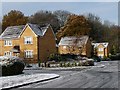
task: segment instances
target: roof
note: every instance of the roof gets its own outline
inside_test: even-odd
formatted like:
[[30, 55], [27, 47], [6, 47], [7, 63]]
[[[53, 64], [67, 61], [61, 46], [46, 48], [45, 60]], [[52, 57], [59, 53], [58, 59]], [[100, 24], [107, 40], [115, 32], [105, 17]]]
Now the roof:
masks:
[[89, 36], [82, 36], [78, 37], [72, 36], [68, 36], [70, 37], [62, 37], [59, 43], [59, 45], [68, 45], [73, 46], [71, 45], [76, 45], [80, 47], [86, 44], [88, 40]]
[[99, 47], [97, 46], [102, 45], [106, 48], [107, 47], [109, 43], [107, 42], [103, 42], [99, 43], [92, 43], [93, 46], [94, 44], [94, 48]]
[[1, 34], [0, 38], [6, 39], [13, 38], [17, 38], [19, 36], [23, 29], [25, 25], [22, 25], [18, 26], [11, 26], [7, 27], [3, 33]]
[[45, 26], [40, 26], [36, 24], [34, 24], [28, 23], [28, 24], [32, 30], [33, 30], [35, 34], [39, 36], [43, 36], [47, 30], [47, 29], [50, 24], [44, 25]]
[[0, 38], [5, 39], [10, 39], [17, 38], [21, 35], [24, 30], [26, 26], [29, 26], [34, 33], [38, 36], [44, 36], [45, 32], [46, 32], [48, 27], [49, 27], [50, 24], [44, 25], [45, 26], [40, 26], [36, 24], [27, 23], [26, 25], [15, 26], [11, 26], [7, 27], [3, 33], [1, 34]]

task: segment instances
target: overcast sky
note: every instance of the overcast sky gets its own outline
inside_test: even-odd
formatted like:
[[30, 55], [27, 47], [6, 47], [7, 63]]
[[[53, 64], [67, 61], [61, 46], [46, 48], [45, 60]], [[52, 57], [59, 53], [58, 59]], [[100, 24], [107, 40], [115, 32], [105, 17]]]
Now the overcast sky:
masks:
[[[107, 20], [116, 24], [118, 24], [118, 2], [15, 2], [17, 3], [13, 2], [2, 2], [2, 14], [0, 16], [4, 16], [3, 15], [8, 13], [11, 10], [18, 10], [22, 11], [25, 15], [29, 16], [40, 10], [48, 10], [52, 11], [59, 10], [66, 10], [76, 14], [81, 14], [92, 13], [100, 17], [102, 21]], [[118, 1], [116, 0], [110, 0], [113, 1]], [[94, 1], [96, 0], [91, 0]]]

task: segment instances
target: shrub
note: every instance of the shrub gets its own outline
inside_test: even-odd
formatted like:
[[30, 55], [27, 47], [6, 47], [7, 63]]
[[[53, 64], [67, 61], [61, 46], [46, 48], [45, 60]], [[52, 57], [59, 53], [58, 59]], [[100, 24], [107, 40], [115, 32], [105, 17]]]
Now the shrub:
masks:
[[64, 65], [63, 63], [64, 67], [67, 67], [67, 65], [64, 61]]
[[74, 66], [78, 66], [77, 62], [74, 62], [70, 65]]
[[67, 64], [68, 67], [71, 67], [71, 65], [69, 61]]
[[22, 59], [17, 57], [12, 57], [4, 56], [0, 56], [0, 65], [2, 68], [2, 76], [12, 75], [21, 74], [24, 69], [25, 65]]
[[111, 59], [105, 56], [104, 56], [102, 60], [105, 61], [110, 61]]
[[61, 61], [60, 63], [60, 67], [63, 67], [63, 63]]
[[61, 54], [61, 55], [64, 59], [67, 58], [76, 59], [77, 55], [71, 54]]
[[48, 63], [46, 63], [46, 67], [50, 67], [50, 64]]
[[120, 53], [119, 53], [115, 55], [111, 55], [110, 58], [112, 60], [120, 60]]
[[77, 66], [77, 64], [78, 63], [74, 62], [74, 65]]
[[88, 61], [84, 61], [86, 62], [82, 62], [82, 66], [89, 66], [89, 65]]
[[65, 59], [66, 58], [64, 58], [59, 54], [58, 54], [52, 53], [54, 54], [50, 54], [50, 56], [48, 58], [49, 61], [53, 61], [51, 60], [57, 61], [61, 61]]
[[94, 60], [93, 59], [89, 59], [85, 61], [84, 61], [82, 65], [85, 66], [93, 66], [94, 64]]
[[95, 61], [98, 62], [102, 61], [103, 60], [99, 57], [95, 55], [91, 58]]
[[88, 59], [89, 66], [94, 66], [94, 60], [92, 59]]
[[81, 61], [80, 63], [79, 61], [78, 66], [82, 66]]
[[45, 63], [41, 63], [40, 65], [41, 67], [45, 67]]

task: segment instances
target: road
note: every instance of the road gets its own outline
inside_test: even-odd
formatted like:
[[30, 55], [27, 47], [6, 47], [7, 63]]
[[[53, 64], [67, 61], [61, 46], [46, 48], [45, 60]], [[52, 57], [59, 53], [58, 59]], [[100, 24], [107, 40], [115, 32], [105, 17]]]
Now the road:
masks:
[[53, 73], [58, 74], [61, 76], [58, 78], [53, 80], [42, 82], [32, 84], [20, 87], [18, 88], [118, 88], [118, 75], [119, 75], [118, 72], [118, 61], [101, 61], [103, 62], [99, 62], [98, 61], [97, 66], [93, 66], [93, 67], [82, 70], [80, 69], [64, 70], [32, 70], [34, 71], [27, 70], [23, 71], [27, 73], [33, 72], [31, 73]]

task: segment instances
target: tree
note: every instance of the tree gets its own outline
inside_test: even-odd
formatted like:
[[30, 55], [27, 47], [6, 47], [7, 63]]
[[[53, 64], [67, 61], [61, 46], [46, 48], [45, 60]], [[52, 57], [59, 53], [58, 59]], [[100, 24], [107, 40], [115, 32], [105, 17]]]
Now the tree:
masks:
[[54, 32], [58, 32], [57, 31], [60, 27], [58, 18], [56, 18], [58, 17], [51, 13], [53, 12], [50, 11], [46, 11], [40, 10], [42, 11], [39, 11], [34, 14], [30, 16], [29, 21], [30, 23], [34, 23], [40, 25], [51, 24], [54, 31]]
[[[83, 55], [82, 54], [84, 47], [84, 45], [82, 41], [81, 42], [81, 38], [77, 37], [75, 40], [74, 44], [76, 44], [74, 46], [76, 47], [77, 46], [79, 51], [79, 55]], [[78, 44], [80, 41], [81, 45]]]
[[114, 51], [114, 48], [116, 50], [115, 53], [118, 52], [120, 52], [120, 46], [119, 48], [120, 44], [119, 40], [120, 38], [120, 27], [118, 26], [111, 26], [109, 31], [108, 34], [108, 40], [110, 44], [110, 51]]
[[99, 17], [90, 13], [86, 16], [86, 18], [88, 21], [91, 29], [90, 33], [90, 37], [92, 37], [92, 39], [98, 42], [102, 41], [103, 33], [103, 27]]
[[26, 24], [28, 21], [28, 17], [24, 16], [24, 14], [20, 11], [15, 10], [11, 10], [9, 13], [3, 16], [2, 25], [2, 29], [4, 32], [5, 28], [7, 28], [9, 26], [22, 25]]
[[115, 47], [117, 51], [115, 52], [119, 52], [119, 47], [120, 45], [119, 40], [120, 36], [119, 38], [120, 34], [119, 36], [120, 31], [120, 27], [115, 25], [107, 20], [105, 20], [104, 24], [102, 24], [100, 18], [99, 17], [92, 14], [88, 14], [86, 17], [88, 21], [90, 26], [91, 26], [91, 30], [90, 35], [93, 39], [94, 40], [97, 42], [109, 42], [110, 50], [111, 51], [113, 51], [113, 44], [114, 46]]
[[71, 13], [67, 11], [63, 10], [56, 10], [58, 11], [54, 11], [53, 14], [56, 15], [59, 21], [60, 25], [60, 27], [64, 25], [64, 24], [67, 19], [67, 18]]
[[62, 28], [61, 26], [61, 28], [57, 34], [58, 41], [61, 37], [68, 36], [78, 36], [85, 35], [89, 35], [90, 30], [91, 30], [88, 22], [84, 16], [72, 15], [71, 14]]

